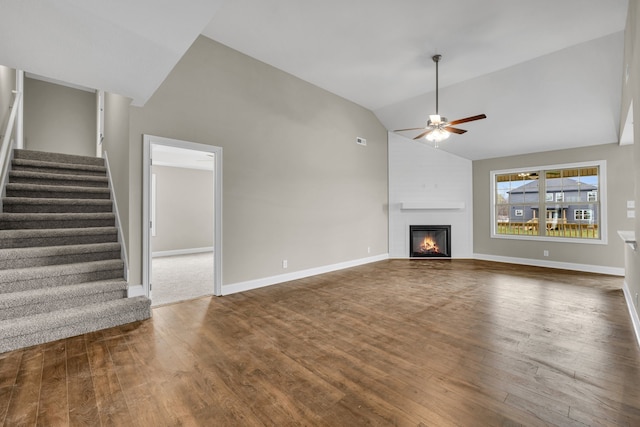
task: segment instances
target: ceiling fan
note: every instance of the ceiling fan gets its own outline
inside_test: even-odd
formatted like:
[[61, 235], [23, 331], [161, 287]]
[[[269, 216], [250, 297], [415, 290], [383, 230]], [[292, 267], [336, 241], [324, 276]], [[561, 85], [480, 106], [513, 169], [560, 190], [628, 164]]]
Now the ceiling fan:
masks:
[[401, 129], [396, 130], [393, 132], [400, 132], [418, 130], [424, 131], [412, 139], [417, 140], [424, 137], [428, 141], [434, 142], [435, 148], [438, 148], [438, 143], [448, 138], [451, 133], [459, 134], [463, 134], [467, 132], [466, 130], [455, 128], [451, 126], [487, 118], [485, 114], [477, 115], [461, 119], [451, 121], [447, 121], [446, 117], [440, 116], [438, 112], [438, 64], [442, 57], [441, 55], [437, 54], [431, 57], [436, 64], [436, 114], [430, 116], [425, 127]]

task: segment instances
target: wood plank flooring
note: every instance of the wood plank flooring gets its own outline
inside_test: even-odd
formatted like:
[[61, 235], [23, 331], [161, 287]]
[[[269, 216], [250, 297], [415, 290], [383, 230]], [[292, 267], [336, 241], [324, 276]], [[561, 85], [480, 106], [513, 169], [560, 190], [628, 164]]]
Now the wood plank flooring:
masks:
[[150, 320], [0, 355], [0, 425], [61, 426], [67, 425], [116, 426], [358, 426], [640, 426], [640, 355], [621, 289], [623, 278], [470, 260], [390, 260], [220, 298], [210, 297], [156, 308]]

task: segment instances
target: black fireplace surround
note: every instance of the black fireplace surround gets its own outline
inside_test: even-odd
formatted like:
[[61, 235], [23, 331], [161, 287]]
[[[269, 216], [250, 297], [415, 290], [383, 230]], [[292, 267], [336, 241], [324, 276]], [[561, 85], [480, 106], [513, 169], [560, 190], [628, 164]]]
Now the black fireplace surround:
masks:
[[409, 249], [411, 258], [423, 258], [438, 257], [451, 258], [451, 225], [410, 225], [410, 245]]

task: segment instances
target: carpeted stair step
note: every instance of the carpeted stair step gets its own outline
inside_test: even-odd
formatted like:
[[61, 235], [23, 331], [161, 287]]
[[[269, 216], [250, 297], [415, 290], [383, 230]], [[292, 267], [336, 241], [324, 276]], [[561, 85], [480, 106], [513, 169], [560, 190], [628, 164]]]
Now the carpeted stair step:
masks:
[[121, 244], [117, 243], [105, 243], [78, 245], [39, 247], [16, 248], [8, 249], [0, 249], [0, 270], [54, 265], [67, 264], [115, 259], [120, 259], [121, 253]]
[[69, 198], [92, 199], [110, 199], [110, 192], [109, 188], [99, 187], [58, 186], [54, 185], [25, 184], [17, 183], [8, 183], [6, 186], [6, 197], [41, 198]]
[[112, 212], [113, 208], [112, 201], [107, 199], [71, 199], [49, 198], [9, 197], [8, 197], [3, 199], [3, 211], [9, 213], [85, 213]]
[[98, 303], [126, 297], [127, 291], [127, 283], [123, 280], [105, 280], [50, 288], [0, 294], [0, 321], [15, 318], [66, 309], [79, 306]]
[[87, 262], [70, 264], [47, 266], [0, 270], [0, 293], [6, 293], [61, 286], [103, 280], [124, 278], [124, 264], [121, 259], [109, 260]]
[[108, 176], [78, 175], [74, 175], [51, 173], [47, 173], [28, 171], [15, 171], [13, 170], [9, 172], [9, 182], [14, 183], [45, 185], [74, 186], [87, 187], [93, 187], [108, 188]]
[[135, 297], [133, 298], [125, 298], [68, 309], [1, 321], [0, 326], [0, 352], [5, 352], [20, 348], [69, 337], [137, 321], [151, 317], [150, 300], [144, 297]]
[[28, 159], [14, 159], [12, 162], [12, 170], [40, 172], [43, 173], [54, 173], [70, 175], [85, 175], [106, 176], [106, 167], [94, 165], [67, 163], [58, 163], [54, 162]]
[[13, 157], [15, 159], [24, 159], [49, 162], [64, 163], [89, 165], [100, 166], [104, 166], [104, 161], [102, 158], [85, 156], [73, 155], [57, 153], [53, 153], [20, 149], [15, 149]]
[[94, 227], [92, 228], [39, 229], [17, 230], [0, 230], [0, 249], [13, 248], [41, 247], [71, 245], [78, 245], [98, 243], [117, 242], [117, 227]]
[[115, 225], [115, 213], [0, 213], [0, 229], [5, 230], [28, 229], [67, 228], [94, 227], [110, 227]]

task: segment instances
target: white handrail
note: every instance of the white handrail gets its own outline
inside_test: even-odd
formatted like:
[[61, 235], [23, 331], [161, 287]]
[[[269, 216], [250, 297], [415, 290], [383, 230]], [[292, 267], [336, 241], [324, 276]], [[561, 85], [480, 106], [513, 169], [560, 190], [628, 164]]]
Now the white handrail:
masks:
[[15, 97], [6, 130], [5, 131], [0, 148], [0, 172], [1, 176], [0, 187], [0, 207], [1, 209], [2, 198], [5, 193], [5, 187], [9, 169], [8, 164], [11, 157], [10, 151], [13, 144], [11, 137], [16, 117], [22, 98], [22, 92], [15, 92]]

